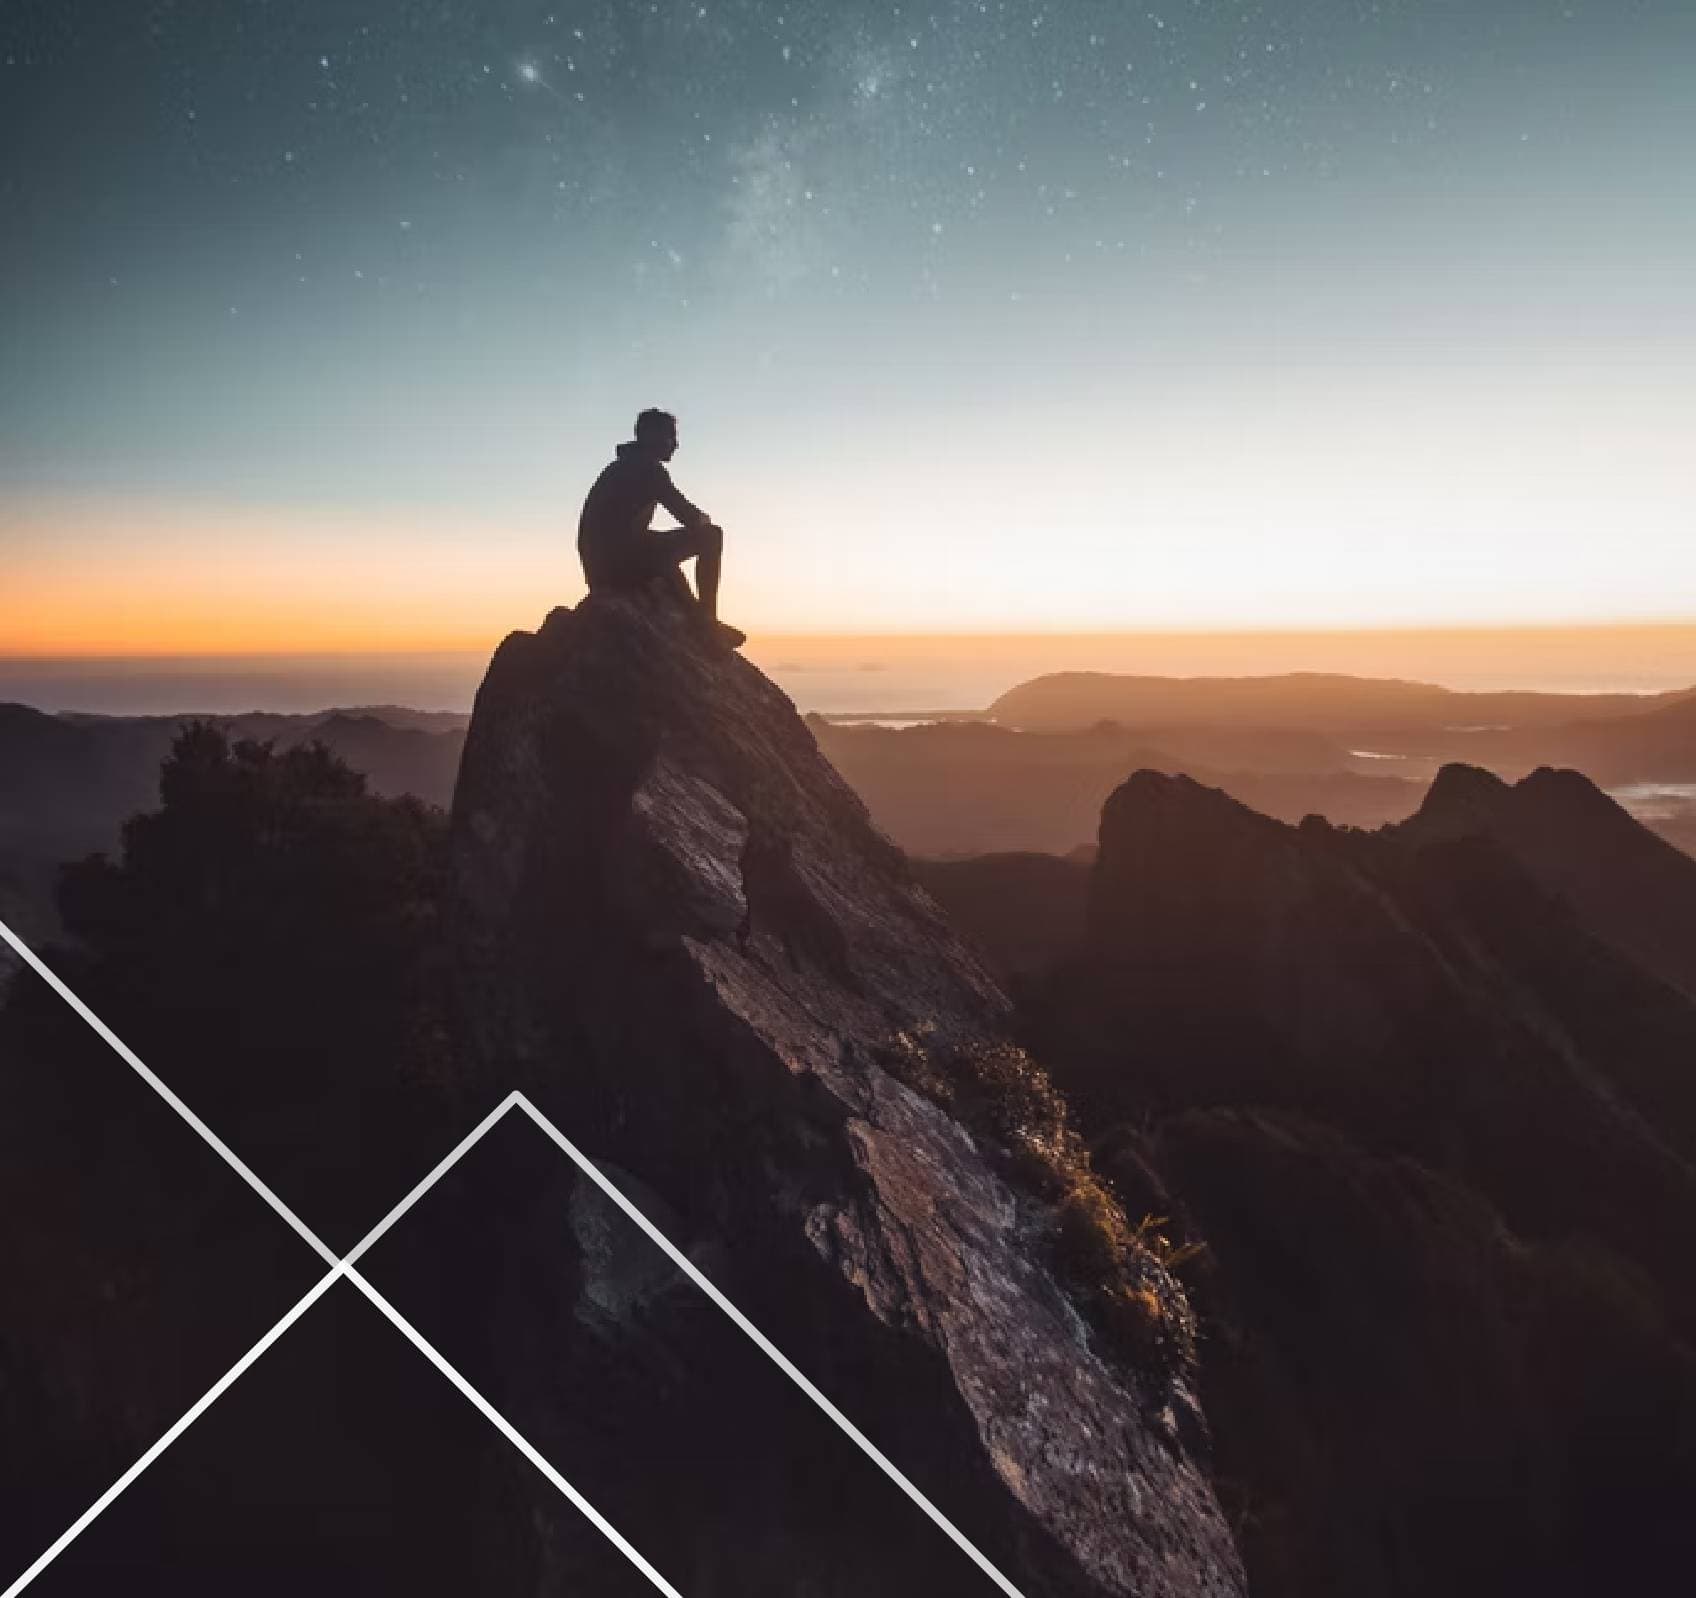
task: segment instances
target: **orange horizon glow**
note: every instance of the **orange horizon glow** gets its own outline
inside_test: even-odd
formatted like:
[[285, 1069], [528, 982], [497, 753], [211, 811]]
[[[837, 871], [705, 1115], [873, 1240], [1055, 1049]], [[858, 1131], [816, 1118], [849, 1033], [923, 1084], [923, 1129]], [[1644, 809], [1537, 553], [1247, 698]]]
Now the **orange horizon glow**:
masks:
[[[1696, 621], [1687, 622], [1420, 628], [1205, 630], [987, 633], [754, 633], [743, 652], [764, 670], [782, 677], [793, 671], [864, 672], [865, 709], [880, 703], [880, 676], [969, 658], [985, 669], [1003, 665], [1017, 678], [1047, 671], [1096, 671], [1167, 676], [1256, 676], [1314, 672], [1492, 687], [1552, 690], [1696, 685]], [[250, 632], [225, 647], [0, 652], [0, 664], [125, 663], [188, 672], [213, 667], [236, 671], [265, 665], [276, 668], [486, 659], [507, 633], [538, 627], [546, 611], [533, 608], [480, 638], [397, 639], [393, 644], [373, 645], [367, 629], [356, 648], [326, 628], [321, 645], [255, 649]]]
[[[486, 524], [436, 511], [362, 511], [86, 499], [23, 501], [0, 506], [0, 540], [9, 545], [0, 615], [0, 659], [34, 660], [487, 654], [509, 632], [534, 628], [554, 604], [575, 604], [584, 594], [570, 531], [552, 510]], [[1357, 620], [1127, 618], [1123, 626], [1057, 623], [994, 625], [968, 613], [959, 623], [904, 624], [904, 612], [889, 626], [833, 625], [815, 609], [831, 592], [827, 573], [815, 573], [808, 589], [777, 559], [761, 567], [762, 541], [749, 537], [744, 565], [726, 575], [726, 613], [749, 629], [757, 659], [849, 659], [861, 648], [887, 661], [921, 661], [968, 650], [988, 660], [1044, 655], [1059, 669], [1108, 669], [1197, 674], [1316, 669], [1420, 676], [1464, 656], [1467, 670], [1508, 673], [1619, 667], [1648, 649], [1664, 671], [1696, 670], [1696, 616], [1365, 618]]]
[[0, 532], [14, 535], [0, 618], [0, 658], [78, 658], [270, 654], [433, 652], [492, 647], [540, 589], [556, 586], [568, 566], [565, 550], [502, 549], [515, 542], [513, 530], [436, 516], [381, 517], [344, 512], [94, 501], [15, 507], [0, 520]]

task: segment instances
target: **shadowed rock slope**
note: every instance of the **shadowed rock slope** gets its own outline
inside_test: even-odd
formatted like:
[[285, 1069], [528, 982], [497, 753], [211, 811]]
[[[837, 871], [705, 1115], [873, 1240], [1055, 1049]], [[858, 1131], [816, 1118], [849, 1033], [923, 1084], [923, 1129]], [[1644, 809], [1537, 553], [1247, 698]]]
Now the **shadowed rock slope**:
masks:
[[1203, 1395], [1217, 1440], [1221, 1492], [1234, 1511], [1256, 1594], [1405, 1598], [1668, 1590], [1685, 1582], [1696, 1547], [1687, 1508], [1696, 1481], [1696, 1010], [1682, 992], [1625, 952], [1619, 900], [1598, 890], [1596, 862], [1657, 851], [1605, 798], [1573, 775], [1532, 777], [1511, 799], [1485, 772], [1448, 771], [1418, 822], [1372, 834], [1275, 822], [1189, 780], [1139, 771], [1107, 803], [1084, 932], [1026, 1018], [1041, 1054], [1131, 1208], [1176, 1217], [1174, 1238], [1206, 1245], [1190, 1276], [1203, 1324]]
[[991, 968], [1014, 993], [1025, 978], [1046, 975], [1058, 959], [1073, 952], [1083, 930], [1093, 858], [1082, 849], [1066, 857], [1031, 852], [994, 854], [958, 860], [916, 860], [913, 866], [921, 881], [957, 925], [975, 939]]
[[[479, 694], [451, 817], [454, 912], [465, 1030], [491, 1091], [522, 1086], [571, 1139], [645, 1184], [723, 1287], [1028, 1594], [1231, 1594], [1243, 1589], [1235, 1550], [1198, 1459], [1203, 1433], [1182, 1371], [1142, 1372], [1088, 1321], [1056, 1265], [1054, 1211], [1014, 1181], [1008, 1160], [906, 1080], [944, 1078], [956, 1063], [1006, 1048], [1007, 1003], [831, 767], [785, 696], [745, 660], [702, 643], [678, 612], [592, 598], [504, 641]], [[769, 1563], [771, 1592], [990, 1591], [955, 1549], [933, 1572], [905, 1562], [891, 1521], [850, 1487], [821, 1519], [804, 1502], [818, 1435], [776, 1407], [749, 1406], [719, 1465], [749, 1492], [725, 1492], [709, 1537], [690, 1527], [691, 1504], [668, 1504], [656, 1537], [693, 1547], [692, 1592], [735, 1590], [712, 1550], [810, 1525]]]

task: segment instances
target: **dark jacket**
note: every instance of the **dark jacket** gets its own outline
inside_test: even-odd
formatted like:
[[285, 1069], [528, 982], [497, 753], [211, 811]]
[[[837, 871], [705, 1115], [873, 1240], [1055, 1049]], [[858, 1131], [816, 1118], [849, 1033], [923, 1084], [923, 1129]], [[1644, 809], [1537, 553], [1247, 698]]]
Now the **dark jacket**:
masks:
[[685, 498], [675, 487], [664, 464], [641, 451], [634, 440], [618, 445], [615, 460], [603, 469], [586, 496], [579, 521], [578, 548], [590, 587], [596, 586], [606, 576], [624, 571], [632, 564], [629, 541], [648, 536], [656, 506], [662, 505], [683, 525], [694, 526], [707, 521], [706, 514]]

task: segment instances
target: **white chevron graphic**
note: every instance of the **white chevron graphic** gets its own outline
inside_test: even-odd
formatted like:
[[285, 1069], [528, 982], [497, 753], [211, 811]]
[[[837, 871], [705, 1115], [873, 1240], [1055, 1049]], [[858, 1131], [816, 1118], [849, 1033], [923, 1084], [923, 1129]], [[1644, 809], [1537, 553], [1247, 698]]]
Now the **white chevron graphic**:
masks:
[[520, 1091], [509, 1092], [348, 1254], [338, 1257], [293, 1210], [8, 927], [0, 920], [0, 937], [272, 1208], [326, 1264], [328, 1271], [0, 1594], [0, 1598], [15, 1598], [225, 1391], [336, 1283], [344, 1279], [359, 1290], [534, 1467], [667, 1598], [684, 1597], [355, 1267], [358, 1260], [469, 1152], [498, 1121], [515, 1110], [527, 1116], [682, 1272], [1010, 1598], [1024, 1598], [1021, 1592], [777, 1346], [763, 1333]]

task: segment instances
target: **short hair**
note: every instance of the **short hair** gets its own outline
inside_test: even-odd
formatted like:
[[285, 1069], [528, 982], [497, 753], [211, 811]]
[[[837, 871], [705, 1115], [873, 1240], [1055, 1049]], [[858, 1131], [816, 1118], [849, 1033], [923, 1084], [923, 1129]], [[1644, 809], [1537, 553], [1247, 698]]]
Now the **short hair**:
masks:
[[677, 428], [677, 419], [672, 413], [656, 408], [648, 408], [638, 414], [635, 424], [635, 436], [639, 441], [647, 437], [676, 433]]

